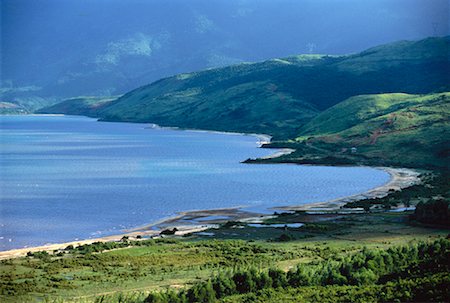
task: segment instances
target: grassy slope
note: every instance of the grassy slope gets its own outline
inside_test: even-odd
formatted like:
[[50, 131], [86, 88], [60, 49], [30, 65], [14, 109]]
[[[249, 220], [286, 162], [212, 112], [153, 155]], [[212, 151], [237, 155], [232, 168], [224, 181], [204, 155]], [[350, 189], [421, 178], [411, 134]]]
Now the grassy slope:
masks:
[[289, 135], [294, 135], [298, 130], [298, 126], [308, 121], [318, 113], [317, 107], [292, 96], [290, 92], [279, 87], [279, 78], [284, 76], [286, 69], [290, 68], [292, 64], [286, 61], [274, 60], [269, 62], [254, 64], [246, 64], [196, 73], [182, 75], [161, 80], [150, 85], [131, 92], [125, 95], [101, 113], [102, 117], [107, 120], [117, 120], [145, 122], [152, 122], [167, 126], [234, 131], [280, 133], [280, 131]]
[[297, 56], [251, 64], [245, 64], [170, 77], [132, 91], [113, 102], [98, 114], [105, 120], [147, 122], [190, 128], [268, 133], [280, 138], [288, 138], [298, 134], [298, 129], [311, 119], [319, 112], [355, 95], [391, 92], [426, 93], [449, 90], [448, 76], [450, 72], [449, 53], [449, 38], [431, 38], [415, 42], [401, 42], [377, 47], [355, 55], [338, 57], [322, 56]]
[[70, 115], [75, 115], [96, 116], [99, 110], [106, 106], [109, 103], [117, 98], [117, 97], [81, 96], [68, 99], [54, 105], [42, 108], [36, 111], [36, 113], [47, 114], [57, 114], [62, 113]]
[[302, 136], [296, 140], [299, 141], [333, 150], [335, 154], [349, 154], [349, 147], [357, 147], [356, 157], [358, 154], [383, 162], [397, 163], [414, 167], [419, 165], [431, 167], [448, 167], [450, 139], [450, 93], [425, 95], [391, 94], [356, 96], [340, 103], [320, 114], [301, 129]]
[[[363, 95], [350, 98], [321, 113], [311, 121], [300, 129], [301, 136], [288, 142], [274, 143], [272, 147], [281, 146], [287, 146], [298, 149], [295, 153], [277, 160], [290, 162], [344, 164], [357, 163], [375, 165], [394, 165], [414, 167], [441, 168], [449, 168], [450, 102], [450, 92], [424, 95], [395, 94]], [[352, 147], [358, 148], [355, 153], [350, 152]]]

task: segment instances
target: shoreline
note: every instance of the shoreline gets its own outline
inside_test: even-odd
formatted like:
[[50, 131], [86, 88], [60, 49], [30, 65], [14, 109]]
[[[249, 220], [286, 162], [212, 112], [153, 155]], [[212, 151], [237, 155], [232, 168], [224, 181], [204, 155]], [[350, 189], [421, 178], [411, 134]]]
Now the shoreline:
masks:
[[[172, 230], [176, 228], [175, 236], [181, 236], [192, 233], [199, 232], [212, 228], [217, 228], [219, 224], [225, 223], [228, 221], [233, 221], [254, 222], [273, 217], [272, 215], [250, 212], [243, 210], [244, 206], [237, 206], [228, 208], [182, 211], [177, 213], [177, 215], [135, 228], [127, 230], [121, 233], [97, 238], [80, 240], [29, 247], [0, 251], [0, 260], [23, 257], [29, 252], [45, 251], [50, 252], [64, 250], [68, 245], [79, 246], [96, 242], [105, 242], [120, 241], [122, 237], [126, 236], [133, 240], [144, 240], [150, 238], [160, 238], [160, 235], [163, 230]], [[419, 177], [420, 173], [412, 169], [383, 167], [370, 167], [372, 168], [382, 170], [386, 172], [390, 175], [390, 180], [385, 184], [362, 193], [320, 202], [316, 202], [300, 205], [281, 206], [269, 208], [269, 210], [294, 211], [305, 211], [311, 214], [318, 213], [339, 212], [345, 203], [359, 200], [386, 196], [390, 190], [398, 190], [420, 183]], [[138, 239], [139, 235], [143, 239]]]
[[[15, 258], [26, 256], [27, 252], [34, 252], [43, 251], [52, 252], [56, 250], [62, 250], [70, 245], [79, 246], [96, 242], [105, 242], [120, 241], [122, 237], [127, 236], [134, 240], [141, 240], [136, 237], [141, 235], [144, 241], [148, 237], [158, 237], [163, 230], [177, 228], [175, 235], [180, 236], [189, 233], [202, 231], [218, 225], [216, 224], [199, 224], [193, 225], [192, 221], [196, 219], [213, 216], [217, 216], [218, 213], [226, 216], [231, 220], [238, 218], [244, 219], [249, 217], [249, 213], [253, 217], [260, 214], [245, 212], [241, 210], [244, 206], [230, 208], [186, 211], [177, 212], [177, 215], [159, 220], [155, 222], [151, 223], [115, 234], [96, 238], [91, 238], [58, 243], [50, 243], [41, 245], [11, 249], [0, 252], [0, 260]], [[225, 135], [230, 135], [251, 136], [257, 139], [258, 148], [271, 142], [272, 136], [265, 134], [234, 132], [194, 129], [165, 126], [161, 126], [157, 124], [145, 122], [109, 121], [102, 121], [97, 118], [81, 115], [51, 114], [41, 114], [27, 113], [29, 114], [19, 115], [15, 114], [14, 116], [55, 116], [82, 117], [91, 119], [97, 122], [124, 123], [131, 123], [139, 125], [144, 125], [143, 129], [154, 129], [184, 131], [204, 133], [209, 133]], [[276, 149], [278, 152], [264, 156], [265, 159], [277, 157], [294, 151], [285, 151], [290, 149]], [[166, 228], [154, 229], [158, 226], [166, 226]], [[167, 224], [176, 224], [172, 227]], [[184, 225], [179, 224], [184, 221]]]
[[412, 169], [404, 168], [378, 167], [372, 167], [370, 168], [381, 170], [386, 172], [390, 175], [390, 179], [387, 183], [362, 193], [352, 195], [321, 202], [317, 202], [300, 205], [295, 205], [276, 207], [270, 208], [274, 210], [295, 211], [328, 212], [341, 210], [342, 206], [349, 202], [353, 202], [366, 199], [385, 197], [392, 190], [397, 191], [419, 183], [421, 182], [419, 177], [420, 173]]
[[[0, 260], [22, 257], [29, 252], [62, 250], [70, 245], [77, 246], [99, 242], [120, 241], [125, 235], [133, 240], [141, 240], [136, 237], [141, 236], [142, 240], [159, 236], [163, 230], [176, 228], [175, 236], [180, 236], [191, 233], [203, 231], [207, 229], [216, 227], [220, 224], [229, 221], [257, 222], [273, 215], [244, 211], [245, 206], [237, 206], [228, 208], [197, 210], [179, 211], [176, 215], [131, 229], [124, 230], [118, 234], [95, 238], [70, 241], [61, 243], [55, 243], [12, 249], [0, 252]], [[314, 202], [306, 204], [271, 207], [266, 210], [297, 211], [306, 211], [314, 213], [333, 212], [338, 212], [345, 203], [369, 198], [384, 197], [392, 190], [397, 190], [411, 186], [420, 182], [419, 173], [413, 169], [384, 167], [367, 167], [386, 171], [390, 176], [390, 181], [380, 186], [361, 193], [320, 202]], [[271, 141], [272, 136], [263, 134], [231, 132], [194, 129], [186, 129], [175, 127], [162, 127], [156, 124], [146, 123], [146, 128], [198, 132], [203, 132], [228, 135], [239, 135], [256, 137], [260, 148]], [[264, 156], [259, 159], [271, 159], [294, 152], [296, 150], [289, 148], [277, 148], [275, 153]], [[61, 114], [30, 114], [36, 116], [74, 116]], [[114, 122], [112, 121], [100, 121], [96, 122]], [[331, 166], [329, 165], [316, 165], [320, 166]]]
[[[167, 130], [186, 131], [191, 132], [204, 133], [208, 133], [226, 135], [230, 135], [251, 136], [256, 137], [259, 141], [259, 147], [261, 147], [265, 144], [269, 144], [271, 142], [272, 136], [267, 134], [251, 133], [247, 133], [228, 131], [208, 130], [189, 128], [182, 128], [174, 126], [161, 126], [157, 124], [153, 123], [148, 123], [142, 122], [149, 125], [144, 129]], [[113, 122], [115, 121], [110, 121], [96, 120], [99, 122]], [[140, 124], [135, 122], [124, 122], [127, 123], [133, 123]]]

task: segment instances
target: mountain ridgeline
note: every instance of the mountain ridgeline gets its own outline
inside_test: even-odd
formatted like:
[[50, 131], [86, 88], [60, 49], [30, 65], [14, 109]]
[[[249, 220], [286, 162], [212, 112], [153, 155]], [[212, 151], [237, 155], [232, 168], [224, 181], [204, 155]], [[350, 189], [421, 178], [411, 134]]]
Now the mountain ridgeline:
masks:
[[[148, 122], [161, 125], [224, 131], [232, 131], [271, 134], [276, 142], [272, 146], [291, 146], [299, 151], [289, 156], [289, 160], [310, 163], [319, 154], [328, 156], [318, 158], [318, 163], [355, 163], [368, 164], [367, 159], [384, 160], [378, 163], [414, 166], [418, 159], [422, 164], [443, 167], [448, 159], [449, 109], [450, 73], [450, 37], [434, 37], [418, 41], [402, 41], [372, 48], [360, 53], [346, 56], [302, 55], [256, 63], [249, 63], [173, 76], [136, 89], [114, 100], [99, 98], [74, 98], [53, 106], [41, 109], [39, 113], [64, 113], [94, 116], [106, 121]], [[349, 147], [356, 147], [358, 152], [348, 156]], [[419, 152], [408, 153], [408, 148], [413, 148]], [[311, 153], [312, 157], [304, 157]]]
[[112, 102], [98, 113], [101, 120], [112, 121], [151, 122], [166, 126], [176, 126], [184, 128], [197, 128], [230, 131], [259, 132], [272, 134], [277, 138], [290, 138], [298, 135], [300, 128], [322, 111], [350, 97], [363, 94], [375, 94], [399, 92], [417, 94], [450, 91], [449, 37], [431, 38], [415, 42], [404, 41], [376, 47], [355, 55], [337, 57], [314, 55], [303, 55], [271, 60], [260, 63], [244, 64], [192, 73], [179, 75], [163, 79], [132, 91]]
[[117, 95], [116, 97], [79, 96], [72, 98], [66, 99], [61, 102], [55, 104], [41, 109], [36, 111], [36, 113], [51, 114], [60, 114], [62, 113], [68, 115], [82, 115], [92, 117], [96, 117], [101, 109], [107, 106], [108, 104], [117, 99]]

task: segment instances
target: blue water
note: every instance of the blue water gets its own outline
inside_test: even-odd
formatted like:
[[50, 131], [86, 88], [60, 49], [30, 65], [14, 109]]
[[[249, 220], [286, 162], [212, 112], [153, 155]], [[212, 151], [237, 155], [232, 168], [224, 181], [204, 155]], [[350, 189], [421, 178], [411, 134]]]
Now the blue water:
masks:
[[277, 206], [317, 202], [362, 192], [387, 182], [389, 175], [377, 169], [341, 167], [322, 167], [291, 165], [260, 165], [240, 164], [243, 160], [267, 155], [275, 151], [258, 148], [258, 139], [253, 136], [145, 128], [145, 124], [97, 122], [90, 118], [70, 116], [1, 116], [0, 175], [0, 250], [103, 236], [128, 228], [140, 226], [173, 215], [178, 211], [244, 206], [259, 210]]

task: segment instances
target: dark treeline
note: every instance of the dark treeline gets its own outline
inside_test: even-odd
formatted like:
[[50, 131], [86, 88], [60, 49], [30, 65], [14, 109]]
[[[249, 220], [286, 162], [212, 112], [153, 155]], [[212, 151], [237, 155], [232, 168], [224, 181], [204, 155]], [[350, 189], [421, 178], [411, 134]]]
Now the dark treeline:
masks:
[[450, 226], [450, 211], [449, 207], [450, 205], [450, 201], [442, 199], [438, 199], [434, 200], [430, 200], [425, 203], [421, 202], [416, 205], [416, 208], [414, 213], [411, 217], [416, 220], [420, 222], [435, 225], [441, 225]]
[[429, 182], [425, 182], [423, 186], [427, 192], [427, 198], [417, 204], [414, 214], [410, 218], [419, 222], [434, 225], [450, 226], [450, 193], [449, 172], [443, 172], [433, 178]]
[[[439, 239], [432, 243], [420, 243], [402, 247], [390, 248], [385, 251], [364, 248], [360, 253], [343, 258], [338, 261], [323, 261], [299, 266], [287, 272], [277, 269], [261, 270], [251, 267], [230, 272], [224, 272], [205, 282], [196, 283], [190, 288], [179, 291], [171, 290], [151, 293], [143, 302], [150, 303], [161, 303], [214, 302], [225, 298], [264, 292], [276, 291], [287, 292], [294, 290], [302, 289], [312, 292], [320, 290], [320, 287], [335, 287], [339, 289], [345, 286], [351, 286], [366, 290], [367, 294], [377, 295], [377, 301], [450, 301], [450, 280], [448, 274], [450, 267], [450, 241], [446, 239]], [[342, 293], [349, 300], [353, 301], [350, 293]], [[100, 297], [97, 302], [102, 302], [106, 298]], [[356, 296], [359, 292], [352, 292]]]

